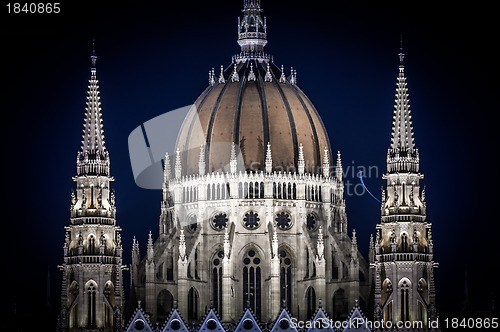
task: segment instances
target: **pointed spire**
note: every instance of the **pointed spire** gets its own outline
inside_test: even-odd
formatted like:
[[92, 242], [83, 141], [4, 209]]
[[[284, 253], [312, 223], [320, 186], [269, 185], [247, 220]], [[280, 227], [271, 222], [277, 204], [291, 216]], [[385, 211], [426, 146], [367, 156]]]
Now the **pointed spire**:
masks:
[[211, 68], [213, 69], [209, 70], [208, 74], [209, 78], [209, 84], [210, 86], [214, 86], [215, 84], [215, 77], [214, 68]]
[[300, 174], [304, 174], [305, 168], [305, 164], [303, 150], [303, 146], [301, 142], [299, 145], [298, 168], [298, 173]]
[[272, 243], [272, 258], [278, 258], [278, 248], [279, 246], [277, 232], [277, 228], [275, 224], [273, 228]]
[[166, 183], [170, 180], [171, 174], [171, 169], [170, 160], [168, 152], [165, 153], [164, 161], [163, 180], [164, 183]]
[[296, 74], [296, 70], [292, 69], [294, 68], [292, 66], [291, 69], [290, 82], [292, 85], [296, 85], [297, 83]]
[[375, 261], [375, 247], [374, 243], [373, 234], [370, 234], [369, 245], [369, 253], [368, 257], [369, 259], [369, 263], [374, 263]]
[[318, 257], [321, 261], [321, 259], [324, 259], [324, 246], [323, 231], [322, 226], [319, 226], [318, 232], [320, 233], [318, 235], [317, 248]]
[[391, 144], [391, 149], [395, 151], [413, 151], [415, 147], [414, 145], [413, 128], [412, 124], [408, 90], [405, 76], [403, 63], [404, 55], [401, 50], [399, 54], [400, 61], [399, 70], [399, 74], [397, 79], [395, 99], [393, 122]]
[[205, 157], [205, 145], [203, 144], [202, 143], [200, 147], [199, 162], [199, 175], [203, 176], [205, 173], [206, 168]]
[[94, 174], [109, 175], [109, 155], [105, 148], [104, 133], [102, 121], [101, 107], [99, 87], [98, 81], [96, 77], [96, 59], [94, 41], [93, 42], [93, 48], [91, 58], [92, 65], [91, 70], [91, 76], [89, 82], [87, 93], [87, 98], [83, 130], [81, 151], [77, 155], [77, 175], [88, 174]]
[[237, 65], [235, 62], [233, 70], [231, 77], [231, 81], [234, 82], [239, 82], [239, 76], [237, 70]]
[[182, 168], [181, 163], [181, 155], [180, 150], [178, 147], [176, 151], [175, 164], [175, 177], [176, 179], [180, 179], [181, 177]]
[[358, 260], [358, 253], [357, 255], [358, 249], [357, 242], [356, 231], [354, 228], [352, 232], [351, 251], [351, 259], [355, 262], [359, 261]]
[[264, 79], [265, 82], [272, 82], [272, 77], [270, 69], [270, 66], [268, 62], [267, 64], [266, 73]]
[[248, 81], [256, 81], [256, 76], [253, 70], [253, 63], [254, 62], [250, 63], [250, 71], [248, 75]]
[[92, 68], [96, 68], [97, 55], [96, 57], [95, 52], [95, 37], [93, 37], [92, 42], [92, 54], [91, 58]]
[[271, 173], [272, 171], [272, 157], [270, 141], [269, 143], [268, 141], [266, 154], [265, 165], [266, 173]]
[[284, 68], [282, 64], [281, 67], [281, 73], [279, 81], [281, 83], [286, 83], [286, 78], [284, 72]]
[[237, 166], [236, 151], [236, 144], [233, 142], [232, 141], [230, 160], [230, 172], [233, 174], [235, 174], [237, 170]]
[[330, 168], [329, 155], [328, 148], [326, 147], [324, 148], [323, 163], [323, 168], [322, 166], [323, 175], [325, 178], [329, 178], [330, 176]]
[[184, 229], [181, 229], [180, 231], [179, 244], [179, 258], [182, 262], [183, 261], [186, 259], [186, 245], [185, 240]]
[[223, 244], [224, 250], [224, 258], [229, 259], [230, 257], [230, 242], [229, 231], [229, 227], [226, 227], [224, 235], [224, 240]]
[[152, 234], [150, 230], [148, 235], [147, 250], [147, 259], [150, 261], [152, 261], [154, 254], [153, 243]]
[[343, 171], [342, 167], [341, 154], [339, 150], [337, 153], [336, 169], [335, 167], [335, 169], [336, 177], [338, 181], [342, 181], [343, 179]]
[[224, 76], [224, 72], [223, 65], [221, 65], [220, 70], [220, 74], [218, 80], [218, 81], [220, 84], [224, 84], [226, 82]]

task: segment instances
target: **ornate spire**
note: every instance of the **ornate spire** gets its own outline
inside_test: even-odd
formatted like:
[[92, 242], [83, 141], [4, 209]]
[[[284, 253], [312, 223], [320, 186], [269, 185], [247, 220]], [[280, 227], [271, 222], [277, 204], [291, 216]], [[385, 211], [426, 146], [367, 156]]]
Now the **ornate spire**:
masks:
[[272, 171], [272, 159], [271, 146], [269, 142], [268, 141], [266, 154], [265, 165], [266, 173], [271, 173]]
[[224, 235], [224, 240], [223, 244], [224, 250], [224, 258], [230, 259], [230, 242], [229, 231], [229, 227], [226, 227], [226, 229]]
[[273, 227], [272, 244], [272, 258], [278, 258], [278, 247], [279, 243], [278, 242], [277, 231], [277, 227], [275, 226]]
[[225, 83], [224, 72], [223, 65], [221, 65], [220, 75], [218, 79], [218, 81], [220, 84], [224, 84]]
[[256, 76], [253, 70], [253, 63], [250, 63], [250, 71], [248, 75], [248, 81], [256, 81]]
[[281, 73], [279, 81], [281, 83], [286, 83], [286, 78], [284, 72], [284, 68], [282, 64], [281, 67]]
[[205, 173], [206, 168], [205, 157], [205, 146], [203, 143], [200, 147], [199, 164], [199, 175], [203, 176]]
[[272, 82], [272, 77], [270, 69], [270, 67], [269, 63], [267, 63], [267, 67], [266, 72], [264, 79], [265, 82]]
[[237, 169], [237, 165], [236, 150], [236, 145], [233, 141], [231, 148], [230, 163], [230, 172], [233, 174], [235, 174]]
[[[392, 131], [390, 147], [388, 153], [388, 168], [389, 172], [410, 171], [418, 172], [418, 165], [419, 161], [418, 152], [414, 143], [412, 119], [410, 108], [409, 97], [403, 62], [404, 58], [404, 54], [401, 47], [399, 55], [400, 64], [399, 65], [399, 72], [397, 80], [396, 89]], [[403, 163], [402, 158], [408, 158]]]
[[323, 165], [322, 169], [323, 173], [323, 176], [326, 178], [330, 177], [330, 168], [329, 155], [328, 148], [326, 147], [324, 148]]
[[214, 86], [215, 84], [215, 79], [214, 68], [210, 69], [212, 70], [209, 70], [208, 74], [209, 78], [209, 84], [210, 86]]
[[294, 67], [291, 67], [290, 82], [292, 85], [296, 85], [297, 83], [296, 72], [297, 71], [292, 68]]
[[319, 260], [324, 259], [324, 246], [323, 231], [322, 226], [319, 226], [319, 231], [317, 245], [317, 250]]
[[231, 77], [231, 81], [234, 82], [239, 82], [239, 76], [237, 70], [237, 65], [235, 62], [233, 70]]
[[260, 0], [244, 0], [244, 7], [242, 11], [243, 15], [243, 18], [238, 18], [238, 43], [241, 47], [241, 52], [262, 52], [264, 47], [267, 43], [267, 29], [266, 18], [262, 19], [261, 15]]
[[179, 246], [179, 260], [184, 261], [186, 258], [186, 245], [185, 240], [184, 229], [180, 229]]
[[180, 153], [180, 149], [179, 148], [176, 150], [175, 165], [175, 177], [176, 179], [180, 179], [182, 170]]
[[165, 153], [164, 161], [164, 165], [163, 178], [164, 176], [163, 182], [166, 183], [170, 180], [171, 174], [171, 169], [170, 160], [168, 152]]
[[336, 177], [338, 181], [342, 181], [343, 179], [343, 171], [342, 167], [341, 154], [339, 150], [337, 153], [336, 169], [335, 167], [335, 169]]
[[300, 174], [304, 174], [305, 168], [305, 164], [303, 150], [303, 146], [301, 142], [299, 145], [298, 168], [298, 173]]

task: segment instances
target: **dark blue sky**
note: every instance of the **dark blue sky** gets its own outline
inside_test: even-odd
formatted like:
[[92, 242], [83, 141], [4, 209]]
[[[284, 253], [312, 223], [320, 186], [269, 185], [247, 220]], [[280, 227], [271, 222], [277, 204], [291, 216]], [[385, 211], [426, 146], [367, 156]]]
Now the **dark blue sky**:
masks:
[[[161, 193], [135, 187], [128, 156], [127, 137], [134, 128], [153, 117], [193, 102], [206, 86], [208, 69], [230, 65], [231, 56], [240, 50], [236, 42], [236, 22], [244, 1], [227, 0], [214, 2], [118, 2], [106, 5], [93, 1], [62, 2], [60, 14], [6, 14], [5, 8], [1, 8], [2, 66], [1, 108], [5, 127], [3, 167], [6, 195], [2, 250], [9, 273], [7, 298], [1, 302], [11, 314], [16, 303], [17, 318], [44, 307], [48, 269], [51, 274], [51, 295], [54, 306], [59, 306], [60, 273], [55, 266], [62, 263], [63, 227], [69, 223], [69, 206], [77, 152], [80, 147], [87, 84], [90, 74], [91, 39], [95, 36], [106, 144], [110, 154], [117, 198], [118, 222], [123, 229], [125, 263], [130, 263], [131, 240], [135, 234], [144, 253], [148, 230], [157, 233]], [[416, 144], [420, 152], [428, 205], [428, 220], [433, 223], [435, 258], [441, 264], [436, 273], [438, 309], [444, 312], [459, 309], [463, 298], [465, 268], [467, 264], [471, 302], [478, 308], [499, 296], [497, 282], [491, 282], [500, 251], [496, 241], [498, 226], [493, 212], [496, 207], [498, 141], [494, 117], [498, 111], [495, 57], [491, 8], [470, 5], [428, 6], [416, 1], [387, 3], [373, 2], [334, 2], [326, 8], [324, 1], [291, 2], [263, 0], [262, 4], [268, 25], [268, 44], [265, 51], [274, 55], [274, 63], [297, 70], [298, 84], [316, 106], [328, 130], [333, 150], [341, 150], [348, 181], [354, 185], [359, 181], [352, 177], [352, 168], [377, 166], [380, 176], [364, 179], [370, 190], [378, 196], [389, 143], [398, 63], [399, 37], [402, 33]], [[369, 238], [379, 220], [379, 204], [368, 195], [346, 197], [349, 227], [357, 230], [360, 249], [366, 254]]]

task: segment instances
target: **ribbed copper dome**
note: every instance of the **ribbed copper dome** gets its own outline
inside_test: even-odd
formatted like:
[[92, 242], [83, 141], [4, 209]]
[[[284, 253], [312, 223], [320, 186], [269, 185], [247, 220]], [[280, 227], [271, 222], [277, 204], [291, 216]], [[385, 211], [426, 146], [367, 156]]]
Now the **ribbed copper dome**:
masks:
[[[331, 152], [329, 140], [325, 127], [316, 109], [304, 93], [288, 79], [284, 79], [281, 70], [271, 62], [252, 59], [246, 59], [224, 69], [223, 80], [219, 80], [221, 76], [215, 76], [213, 81], [199, 97], [185, 119], [177, 139], [176, 146], [181, 152], [183, 175], [197, 174], [199, 172], [200, 146], [205, 145], [205, 160], [207, 173], [223, 169], [229, 164], [232, 141], [240, 148], [246, 170], [264, 170], [266, 149], [268, 141], [271, 145], [274, 170], [296, 171], [299, 152], [299, 145], [302, 144], [306, 168], [306, 172], [319, 173], [325, 147]], [[232, 81], [236, 75], [239, 80]]]

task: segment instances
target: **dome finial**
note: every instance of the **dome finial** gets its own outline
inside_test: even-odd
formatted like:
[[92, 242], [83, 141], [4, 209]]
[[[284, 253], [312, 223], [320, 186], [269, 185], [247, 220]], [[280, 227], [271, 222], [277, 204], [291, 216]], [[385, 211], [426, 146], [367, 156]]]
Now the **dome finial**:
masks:
[[265, 18], [263, 20], [261, 16], [260, 0], [244, 0], [243, 19], [238, 18], [238, 43], [241, 47], [241, 52], [262, 52], [264, 47], [267, 43], [267, 26]]
[[268, 142], [267, 147], [266, 155], [265, 164], [266, 173], [271, 173], [272, 171], [272, 159], [271, 146], [270, 142]]
[[235, 62], [233, 72], [231, 77], [231, 81], [234, 82], [239, 82], [239, 76], [237, 70], [237, 65]]
[[93, 37], [92, 40], [92, 54], [91, 56], [92, 68], [94, 68], [96, 67], [96, 63], [97, 57], [95, 54], [95, 37]]
[[401, 33], [400, 36], [400, 53], [397, 55], [399, 55], [400, 65], [403, 65], [404, 58], [405, 54], [403, 52], [403, 38]]
[[284, 68], [282, 64], [281, 67], [281, 75], [279, 81], [281, 83], [286, 83], [286, 78], [284, 74]]
[[221, 65], [221, 69], [220, 74], [218, 81], [220, 84], [224, 84], [225, 83], [224, 74], [224, 70], [223, 65]]

